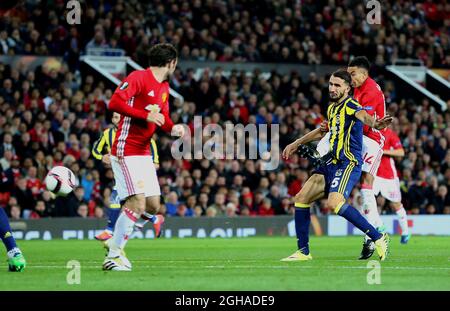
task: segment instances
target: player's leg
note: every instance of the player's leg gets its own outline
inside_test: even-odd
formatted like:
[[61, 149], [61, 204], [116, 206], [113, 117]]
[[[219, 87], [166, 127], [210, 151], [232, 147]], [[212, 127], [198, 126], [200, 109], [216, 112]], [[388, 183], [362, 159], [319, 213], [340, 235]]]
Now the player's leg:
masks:
[[110, 204], [108, 210], [107, 208], [107, 213], [108, 219], [107, 226], [104, 231], [97, 235], [97, 236], [94, 238], [100, 241], [105, 241], [111, 238], [113, 233], [116, 222], [120, 214], [121, 210], [121, 205], [119, 197], [116, 189], [113, 189], [110, 196]]
[[401, 244], [407, 244], [411, 236], [409, 232], [406, 210], [404, 208], [401, 202], [402, 197], [401, 196], [400, 183], [398, 178], [392, 179], [385, 179], [377, 178], [376, 184], [378, 180], [381, 184], [381, 193], [386, 199], [390, 201], [390, 207], [394, 210], [398, 217], [399, 224], [402, 232], [401, 237]]
[[361, 172], [361, 168], [351, 163], [337, 165], [335, 175], [331, 183], [328, 198], [328, 206], [333, 209], [335, 213], [345, 218], [356, 227], [369, 236], [371, 240], [375, 242], [376, 249], [382, 261], [386, 258], [388, 251], [388, 245], [389, 239], [386, 233], [382, 234], [363, 217], [359, 211], [347, 203], [346, 200], [350, 194], [354, 186], [360, 178]]
[[[368, 222], [378, 229], [381, 233], [385, 231], [381, 218], [379, 214], [376, 200], [373, 188], [376, 174], [381, 161], [381, 158], [383, 153], [382, 146], [375, 141], [363, 135], [363, 150], [362, 148], [363, 159], [361, 179], [361, 194], [363, 202], [362, 211]], [[365, 234], [362, 251], [361, 250], [360, 259], [367, 259], [371, 257], [375, 249], [375, 246], [369, 237]]]
[[295, 213], [295, 224], [297, 240], [297, 246], [298, 250], [290, 256], [283, 259], [281, 261], [300, 261], [312, 259], [309, 249], [309, 239], [310, 215], [310, 204], [324, 196], [325, 186], [325, 179], [323, 174], [313, 174], [306, 182], [298, 194], [294, 197]]
[[161, 235], [161, 230], [164, 223], [164, 217], [161, 215], [157, 215], [160, 208], [160, 200], [161, 192], [157, 175], [155, 166], [153, 162], [152, 157], [148, 156], [149, 157], [143, 157], [143, 164], [142, 171], [143, 175], [140, 177], [144, 180], [143, 187], [146, 199], [146, 211], [141, 218], [136, 224], [135, 229], [142, 229], [146, 222], [151, 221], [153, 224], [155, 232], [155, 236], [158, 237]]
[[363, 202], [362, 209], [365, 216], [369, 222], [374, 226], [378, 228], [383, 228], [383, 223], [379, 214], [375, 195], [373, 189], [374, 177], [371, 173], [362, 171], [361, 180], [361, 194]]
[[7, 215], [3, 208], [0, 207], [0, 237], [7, 250], [8, 261], [9, 271], [16, 272], [20, 272], [24, 270], [26, 266], [26, 262], [24, 257], [21, 251], [18, 247], [12, 233]]
[[142, 172], [143, 166], [141, 157], [130, 156], [119, 159], [116, 157], [111, 156], [111, 164], [113, 171], [118, 195], [124, 202], [122, 211], [117, 219], [112, 238], [108, 240], [105, 244], [108, 249], [108, 253], [103, 266], [104, 270], [131, 271], [131, 264], [125, 256], [124, 249], [130, 235], [132, 234], [135, 223], [145, 211], [145, 196], [144, 181], [142, 178]]
[[154, 229], [156, 238], [160, 238], [162, 231], [162, 227], [165, 221], [164, 216], [157, 214], [160, 208], [160, 196], [150, 196], [146, 198], [146, 212], [141, 215], [140, 219], [136, 222], [135, 226], [135, 230], [143, 230], [143, 228], [148, 221], [152, 222]]
[[409, 232], [407, 216], [406, 211], [403, 206], [404, 205], [400, 202], [391, 202], [390, 204], [391, 206], [395, 211], [398, 217], [399, 224], [402, 232], [401, 237], [401, 244], [407, 244], [411, 237], [411, 235]]

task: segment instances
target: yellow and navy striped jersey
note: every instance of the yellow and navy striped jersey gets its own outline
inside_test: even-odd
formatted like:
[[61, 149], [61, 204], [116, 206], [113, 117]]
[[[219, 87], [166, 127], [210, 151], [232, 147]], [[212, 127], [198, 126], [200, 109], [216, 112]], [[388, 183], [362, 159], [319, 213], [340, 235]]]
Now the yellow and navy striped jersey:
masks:
[[335, 159], [343, 161], [347, 160], [356, 164], [362, 163], [363, 127], [363, 123], [355, 117], [355, 113], [363, 109], [363, 108], [356, 100], [351, 97], [348, 97], [339, 103], [331, 103], [328, 108], [327, 115], [330, 131], [330, 149]]
[[[110, 153], [113, 143], [115, 139], [117, 130], [114, 128], [108, 128], [102, 132], [101, 137], [95, 142], [92, 150], [92, 154], [97, 160], [101, 160], [104, 153]], [[159, 160], [158, 149], [155, 140], [152, 138], [150, 142], [150, 149], [154, 164], [159, 164]]]

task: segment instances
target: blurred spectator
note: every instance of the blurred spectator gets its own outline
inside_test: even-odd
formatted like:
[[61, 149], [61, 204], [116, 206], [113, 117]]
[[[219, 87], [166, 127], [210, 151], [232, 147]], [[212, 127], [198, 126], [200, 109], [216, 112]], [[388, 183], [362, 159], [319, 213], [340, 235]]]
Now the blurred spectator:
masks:
[[84, 204], [79, 205], [77, 211], [77, 216], [84, 218], [87, 218], [88, 216], [88, 208], [87, 204], [83, 203]]

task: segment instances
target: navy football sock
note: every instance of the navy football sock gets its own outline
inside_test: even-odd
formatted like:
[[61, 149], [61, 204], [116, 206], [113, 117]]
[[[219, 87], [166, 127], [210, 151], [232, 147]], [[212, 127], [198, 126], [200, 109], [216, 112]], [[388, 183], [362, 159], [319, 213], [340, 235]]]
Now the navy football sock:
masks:
[[108, 208], [108, 219], [107, 230], [114, 231], [114, 228], [121, 211], [121, 208]]
[[6, 213], [2, 207], [0, 207], [0, 237], [2, 240], [7, 250], [8, 251], [9, 251], [17, 247], [16, 242], [12, 234], [8, 218], [6, 214]]
[[311, 220], [310, 219], [310, 208], [300, 207], [295, 208], [295, 224], [297, 240], [298, 249], [302, 251], [303, 254], [308, 255], [309, 253], [309, 228]]
[[374, 241], [375, 241], [382, 237], [382, 234], [377, 231], [355, 208], [346, 203], [342, 205], [337, 214], [343, 217], [363, 232], [368, 236]]

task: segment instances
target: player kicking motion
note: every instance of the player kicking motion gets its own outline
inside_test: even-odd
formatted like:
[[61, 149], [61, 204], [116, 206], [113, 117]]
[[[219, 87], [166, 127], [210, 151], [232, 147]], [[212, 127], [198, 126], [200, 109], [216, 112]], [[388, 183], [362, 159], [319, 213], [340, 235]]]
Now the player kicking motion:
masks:
[[[384, 136], [380, 130], [364, 125], [363, 130], [363, 140], [362, 159], [363, 157], [361, 180], [361, 192], [363, 203], [362, 210], [369, 223], [376, 227], [378, 231], [384, 232], [385, 228], [378, 211], [376, 200], [373, 190], [373, 183], [383, 154]], [[368, 74], [370, 68], [370, 64], [366, 57], [360, 56], [354, 58], [349, 64], [347, 69], [352, 78], [352, 85], [354, 92], [353, 96], [369, 115], [381, 118], [385, 117], [385, 102], [384, 95], [380, 87]], [[367, 259], [371, 257], [375, 249], [373, 241], [366, 235], [364, 238], [363, 247], [359, 259]], [[329, 133], [318, 144], [318, 151], [322, 155], [328, 152], [329, 148]]]
[[381, 163], [376, 176], [373, 187], [375, 196], [381, 193], [381, 195], [391, 202], [391, 206], [395, 211], [399, 219], [399, 224], [402, 232], [401, 239], [401, 244], [407, 244], [411, 236], [409, 233], [407, 221], [407, 214], [401, 202], [401, 196], [400, 183], [394, 161], [393, 157], [403, 157], [405, 153], [399, 137], [392, 129], [388, 128], [384, 130], [385, 141], [383, 155], [381, 161]]
[[[114, 111], [112, 118], [112, 127], [104, 130], [100, 138], [95, 142], [92, 150], [92, 154], [97, 160], [101, 160], [105, 165], [109, 166], [111, 165], [110, 154], [116, 135], [118, 125], [120, 120], [120, 115]], [[110, 204], [108, 210], [108, 219], [107, 226], [104, 231], [94, 237], [100, 241], [105, 241], [111, 238], [114, 227], [121, 210], [120, 200], [115, 186], [110, 194]], [[152, 221], [156, 237], [160, 237], [162, 226], [164, 222], [164, 217], [161, 215], [152, 215], [148, 213], [144, 213], [136, 224], [134, 229], [141, 230], [147, 221]], [[159, 166], [159, 158], [156, 143], [152, 137], [150, 144], [150, 150], [155, 167]]]
[[125, 255], [124, 249], [129, 236], [132, 232], [136, 222], [146, 210], [152, 214], [156, 214], [159, 208], [161, 194], [156, 172], [150, 153], [150, 140], [158, 126], [167, 132], [181, 137], [184, 133], [184, 127], [180, 124], [175, 126], [169, 115], [169, 88], [168, 79], [175, 69], [177, 64], [177, 51], [171, 44], [157, 44], [150, 49], [149, 54], [150, 67], [145, 70], [138, 70], [131, 73], [115, 91], [109, 104], [109, 109], [120, 114], [121, 118], [111, 152], [111, 164], [119, 197], [124, 202], [122, 211], [117, 220], [112, 237], [105, 243], [109, 249], [103, 264], [103, 270], [131, 271], [131, 264]]
[[21, 272], [25, 269], [26, 265], [26, 261], [21, 251], [18, 247], [12, 233], [7, 215], [4, 208], [0, 207], [0, 237], [7, 250], [8, 264], [9, 271], [14, 272]]
[[[346, 70], [338, 70], [331, 75], [329, 82], [329, 90], [330, 104], [327, 111], [327, 116], [330, 133], [330, 151], [334, 157], [331, 163], [319, 167], [307, 181], [301, 190], [294, 198], [295, 206], [295, 221], [298, 250], [290, 256], [281, 261], [300, 261], [313, 259], [309, 249], [310, 204], [328, 194], [328, 204], [336, 214], [342, 216], [367, 235], [374, 241], [380, 260], [385, 260], [388, 252], [389, 236], [385, 233], [380, 233], [353, 207], [345, 202], [361, 176], [363, 133], [363, 125], [367, 125], [373, 128], [382, 129], [389, 125], [393, 120], [390, 116], [380, 119], [370, 116], [359, 103], [349, 96], [351, 89], [351, 76]], [[296, 151], [300, 145], [321, 139], [326, 133], [319, 127], [293, 142], [283, 150], [283, 157], [287, 159]]]

